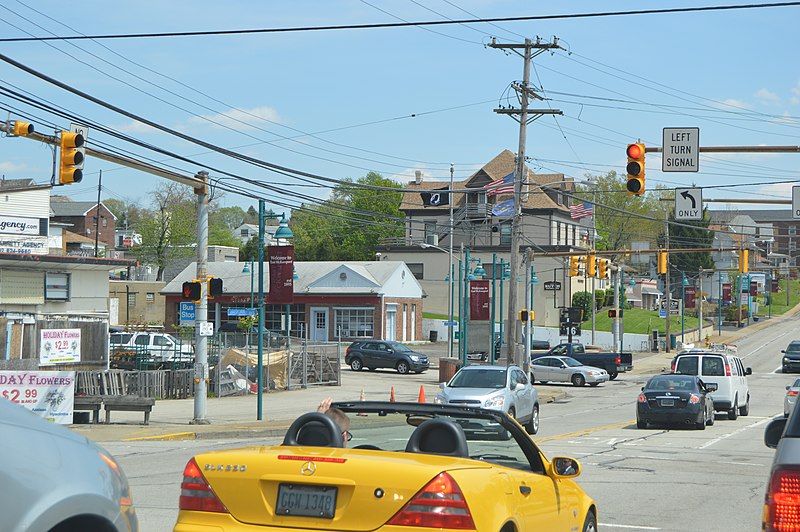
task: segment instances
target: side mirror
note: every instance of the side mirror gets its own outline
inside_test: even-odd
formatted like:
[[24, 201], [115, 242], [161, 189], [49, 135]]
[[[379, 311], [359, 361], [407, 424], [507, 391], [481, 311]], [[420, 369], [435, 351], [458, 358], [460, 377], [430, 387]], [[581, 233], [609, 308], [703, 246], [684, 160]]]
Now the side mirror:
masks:
[[440, 382], [439, 385], [440, 389], [445, 389], [447, 384], [446, 382]]
[[784, 350], [780, 350], [782, 351], [780, 352], [785, 354], [787, 352]]
[[644, 391], [645, 387], [643, 385], [641, 388], [641, 391]]
[[556, 478], [572, 478], [576, 477], [580, 474], [581, 470], [579, 462], [573, 458], [558, 456], [559, 457], [554, 457], [551, 463], [551, 471]]
[[746, 368], [745, 369], [745, 375], [751, 375], [752, 373], [752, 368], [748, 367]]
[[791, 386], [789, 385], [788, 385], [784, 388], [787, 390], [789, 390]]
[[764, 435], [764, 442], [767, 447], [776, 448], [781, 439], [787, 422], [787, 418], [780, 417], [772, 420], [766, 427]]
[[713, 392], [718, 390], [718, 384], [716, 383], [706, 383], [705, 386], [706, 390], [710, 392]]
[[560, 366], [561, 369], [566, 369], [567, 367], [567, 365], [563, 363]]
[[514, 391], [521, 391], [525, 389], [525, 385], [522, 383], [517, 383], [515, 387], [514, 386]]

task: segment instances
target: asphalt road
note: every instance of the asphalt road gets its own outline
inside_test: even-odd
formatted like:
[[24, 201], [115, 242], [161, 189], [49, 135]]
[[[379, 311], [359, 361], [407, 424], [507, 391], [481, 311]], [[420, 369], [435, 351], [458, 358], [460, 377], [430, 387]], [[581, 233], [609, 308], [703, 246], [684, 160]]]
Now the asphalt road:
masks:
[[[598, 501], [600, 529], [684, 531], [689, 530], [751, 531], [759, 529], [764, 493], [773, 451], [763, 445], [763, 429], [770, 418], [782, 414], [784, 387], [794, 377], [775, 372], [780, 364], [780, 350], [797, 335], [798, 318], [789, 318], [749, 332], [738, 343], [740, 356], [754, 371], [749, 380], [752, 398], [750, 415], [730, 422], [724, 414], [717, 414], [715, 425], [701, 431], [689, 429], [637, 429], [635, 425], [635, 400], [648, 375], [659, 372], [668, 364], [670, 356], [642, 354], [635, 357], [637, 371], [595, 388], [553, 384], [536, 386], [539, 391], [558, 395], [560, 399], [542, 406], [540, 433], [535, 437], [547, 456], [566, 455], [580, 459], [583, 469], [578, 482]], [[250, 445], [270, 445], [280, 442], [280, 437], [252, 439], [110, 442], [103, 444], [120, 459], [130, 479], [143, 531], [168, 531], [176, 519], [181, 473], [186, 462], [194, 453]], [[386, 390], [398, 378], [394, 371], [358, 373], [358, 378], [384, 384]], [[433, 371], [416, 377], [425, 382], [434, 379]]]

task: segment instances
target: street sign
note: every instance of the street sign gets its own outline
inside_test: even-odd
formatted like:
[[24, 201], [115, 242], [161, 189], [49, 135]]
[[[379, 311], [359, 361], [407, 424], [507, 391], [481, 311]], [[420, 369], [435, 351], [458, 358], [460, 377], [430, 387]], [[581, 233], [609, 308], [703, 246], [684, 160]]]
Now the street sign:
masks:
[[662, 172], [699, 172], [699, 128], [663, 128], [662, 157]]
[[544, 282], [543, 287], [545, 291], [556, 291], [561, 290], [561, 282], [555, 281], [548, 281]]
[[200, 328], [199, 332], [200, 336], [212, 336], [214, 332], [214, 322], [200, 322]]
[[580, 323], [571, 323], [561, 323], [559, 327], [559, 331], [561, 336], [579, 336], [581, 333], [581, 328]]
[[258, 314], [258, 310], [254, 308], [228, 308], [227, 313], [228, 317], [254, 316]]
[[454, 321], [443, 321], [443, 324], [447, 327], [456, 327], [458, 324], [458, 322]]
[[195, 324], [196, 314], [196, 306], [194, 302], [179, 302], [179, 326], [192, 326]]
[[800, 219], [800, 186], [792, 186], [792, 219]]
[[703, 216], [702, 193], [702, 188], [675, 188], [675, 220], [702, 220]]

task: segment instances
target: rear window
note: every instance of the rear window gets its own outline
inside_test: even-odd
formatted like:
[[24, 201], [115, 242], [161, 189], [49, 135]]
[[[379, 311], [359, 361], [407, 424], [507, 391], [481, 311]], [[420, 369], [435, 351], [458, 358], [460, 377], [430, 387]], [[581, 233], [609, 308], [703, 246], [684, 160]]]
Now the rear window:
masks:
[[680, 356], [678, 359], [675, 370], [675, 373], [681, 374], [692, 375], [698, 375], [698, 356]]
[[120, 345], [127, 344], [130, 340], [133, 334], [128, 333], [116, 333], [110, 335], [110, 344], [116, 344]]
[[[679, 374], [709, 376], [715, 377], [720, 376], [725, 376], [725, 366], [722, 357], [718, 356], [694, 356], [679, 356], [676, 366], [675, 373]], [[698, 362], [700, 367], [700, 373], [698, 373]]]
[[712, 357], [706, 356], [702, 358], [702, 376], [725, 376], [724, 362], [721, 357]]

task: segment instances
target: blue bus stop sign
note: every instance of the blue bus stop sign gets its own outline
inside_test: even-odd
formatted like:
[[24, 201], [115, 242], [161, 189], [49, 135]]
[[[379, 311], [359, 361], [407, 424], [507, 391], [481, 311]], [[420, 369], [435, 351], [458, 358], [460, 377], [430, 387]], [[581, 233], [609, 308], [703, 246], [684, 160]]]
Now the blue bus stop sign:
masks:
[[193, 302], [179, 302], [179, 325], [184, 326], [192, 326], [195, 324], [196, 314], [196, 304]]

